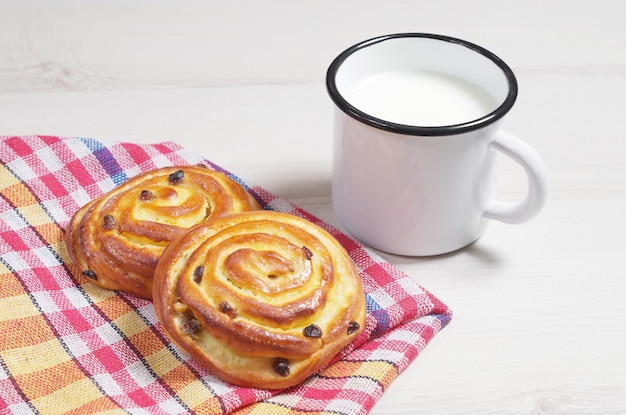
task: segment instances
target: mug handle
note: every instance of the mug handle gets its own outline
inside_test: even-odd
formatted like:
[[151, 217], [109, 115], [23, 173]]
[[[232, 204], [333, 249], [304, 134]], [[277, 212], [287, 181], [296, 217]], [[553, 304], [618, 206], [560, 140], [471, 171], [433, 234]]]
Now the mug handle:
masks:
[[528, 144], [512, 134], [499, 130], [490, 146], [510, 157], [524, 168], [528, 181], [528, 192], [524, 200], [520, 202], [510, 202], [494, 200], [490, 202], [484, 213], [484, 217], [512, 224], [518, 224], [529, 220], [538, 214], [545, 204], [547, 197], [547, 175], [545, 165], [536, 151]]

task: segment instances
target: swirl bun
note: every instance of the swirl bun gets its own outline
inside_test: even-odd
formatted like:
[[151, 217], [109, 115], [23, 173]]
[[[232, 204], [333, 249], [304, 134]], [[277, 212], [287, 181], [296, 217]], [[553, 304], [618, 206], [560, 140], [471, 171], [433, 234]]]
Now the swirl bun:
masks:
[[176, 166], [158, 169], [136, 176], [107, 193], [83, 206], [72, 218], [66, 232], [66, 241], [71, 258], [88, 278], [93, 279], [96, 284], [108, 289], [126, 291], [146, 299], [152, 299], [152, 280], [155, 267], [166, 245], [194, 225], [212, 218], [261, 208], [254, 198], [237, 183], [223, 174], [202, 166]]
[[360, 277], [348, 254], [335, 238], [315, 224], [293, 215], [271, 211], [253, 211], [211, 220], [193, 228], [166, 248], [155, 272], [153, 299], [157, 315], [166, 333], [178, 346], [221, 379], [240, 386], [270, 389], [283, 388], [297, 384], [329, 363], [332, 358], [361, 332], [365, 322], [365, 297]]

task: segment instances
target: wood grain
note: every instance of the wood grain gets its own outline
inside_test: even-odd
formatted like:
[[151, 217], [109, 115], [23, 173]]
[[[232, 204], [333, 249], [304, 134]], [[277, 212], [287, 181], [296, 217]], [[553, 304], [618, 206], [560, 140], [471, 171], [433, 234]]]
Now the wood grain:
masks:
[[[505, 123], [506, 129], [530, 142], [544, 158], [549, 172], [549, 200], [542, 214], [527, 224], [511, 226], [493, 222], [484, 237], [467, 249], [441, 257], [411, 258], [381, 254], [452, 307], [455, 318], [385, 392], [371, 414], [626, 414], [626, 332], [623, 321], [626, 314], [626, 154], [623, 98], [626, 93], [626, 7], [623, 2], [603, 0], [594, 3], [529, 1], [515, 3], [487, 0], [480, 3], [405, 1], [285, 2], [280, 0], [221, 2], [110, 1], [103, 2], [8, 0], [0, 4], [0, 134], [72, 135], [142, 142], [172, 140], [202, 154], [250, 182], [265, 187], [338, 226], [331, 207], [332, 108], [324, 87], [325, 70], [334, 56], [353, 43], [381, 34], [408, 31], [442, 33], [462, 37], [487, 47], [508, 62], [518, 76], [521, 95]], [[515, 164], [500, 160], [500, 197], [511, 199], [523, 197], [526, 179]]]

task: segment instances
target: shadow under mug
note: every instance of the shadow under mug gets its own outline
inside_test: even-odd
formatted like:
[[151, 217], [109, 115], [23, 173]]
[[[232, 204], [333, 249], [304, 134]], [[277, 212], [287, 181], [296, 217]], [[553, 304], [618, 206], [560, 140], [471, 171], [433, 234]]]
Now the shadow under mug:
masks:
[[[333, 208], [338, 219], [347, 231], [364, 244], [389, 253], [414, 256], [439, 255], [457, 250], [473, 242], [483, 234], [489, 218], [509, 223], [521, 223], [534, 217], [545, 204], [547, 190], [545, 166], [532, 146], [499, 128], [503, 117], [512, 108], [517, 96], [517, 81], [511, 69], [493, 53], [470, 42], [446, 36], [422, 33], [403, 33], [377, 37], [357, 44], [342, 52], [329, 66], [326, 79], [327, 90], [335, 106], [332, 190]], [[503, 153], [524, 167], [528, 180], [528, 191], [521, 203], [495, 200], [494, 158], [497, 151]], [[489, 97], [492, 104], [476, 115], [464, 114], [465, 104], [455, 107], [457, 99], [475, 98], [474, 93], [457, 96], [444, 89], [451, 85], [437, 84], [435, 76], [469, 85]], [[420, 90], [412, 90], [413, 74], [426, 74], [432, 78], [419, 78], [427, 101], [418, 105]], [[466, 119], [427, 123], [419, 116], [430, 111], [425, 117], [449, 116], [470, 117]], [[418, 121], [411, 123], [413, 115]]]

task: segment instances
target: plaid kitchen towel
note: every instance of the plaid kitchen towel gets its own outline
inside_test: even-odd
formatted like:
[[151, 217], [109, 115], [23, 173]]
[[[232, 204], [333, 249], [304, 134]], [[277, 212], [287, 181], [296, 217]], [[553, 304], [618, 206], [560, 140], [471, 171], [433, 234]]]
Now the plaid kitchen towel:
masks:
[[119, 142], [105, 143], [93, 139], [40, 136], [0, 137], [0, 412], [21, 414], [94, 413], [167, 414], [191, 413], [204, 414], [366, 414], [393, 380], [451, 319], [449, 308], [409, 277], [337, 230], [290, 203], [258, 187], [249, 189], [266, 208], [300, 215], [330, 231], [348, 250], [362, 277], [367, 297], [367, 320], [364, 332], [326, 368], [300, 385], [287, 390], [273, 391], [236, 387], [220, 381], [171, 343], [161, 330], [151, 303], [128, 294], [101, 289], [82, 276], [69, 259], [63, 236], [65, 227], [79, 207], [139, 173], [163, 166], [201, 163], [218, 170], [223, 169], [171, 142], [143, 145]]

